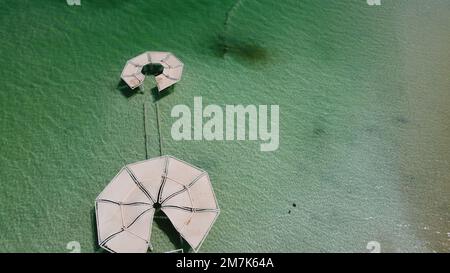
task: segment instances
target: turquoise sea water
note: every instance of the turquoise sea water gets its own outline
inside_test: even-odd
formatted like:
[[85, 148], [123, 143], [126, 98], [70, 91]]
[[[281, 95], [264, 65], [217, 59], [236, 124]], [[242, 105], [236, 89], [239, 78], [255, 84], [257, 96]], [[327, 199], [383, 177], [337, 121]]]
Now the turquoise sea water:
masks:
[[[0, 232], [0, 252], [68, 252], [65, 245], [72, 240], [80, 242], [82, 252], [101, 252], [96, 241], [94, 199], [124, 164], [146, 159], [143, 111], [147, 111], [147, 154], [151, 157], [160, 155], [152, 79], [147, 79], [141, 92], [129, 97], [118, 89], [121, 71], [126, 60], [147, 50], [171, 51], [185, 63], [183, 78], [169, 94], [158, 101], [163, 154], [170, 154], [209, 171], [222, 212], [202, 247], [202, 252], [307, 252], [367, 252], [368, 241], [379, 241], [382, 251], [407, 252], [450, 251], [450, 126], [450, 95], [450, 2], [443, 0], [427, 1], [411, 0], [383, 1], [381, 6], [368, 6], [365, 1], [269, 0], [213, 1], [81, 0], [81, 6], [68, 6], [65, 1], [0, 1], [0, 118]], [[202, 96], [204, 104], [280, 105], [280, 148], [274, 152], [261, 152], [257, 141], [173, 141], [170, 132], [173, 121], [169, 111], [177, 104], [193, 105], [194, 96]], [[153, 227], [152, 243], [156, 252], [182, 247], [166, 219], [159, 219]]]

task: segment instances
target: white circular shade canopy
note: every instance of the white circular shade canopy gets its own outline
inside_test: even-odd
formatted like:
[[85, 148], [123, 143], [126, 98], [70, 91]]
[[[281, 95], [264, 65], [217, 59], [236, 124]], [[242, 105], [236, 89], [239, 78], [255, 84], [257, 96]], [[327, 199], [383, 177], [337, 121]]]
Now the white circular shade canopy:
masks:
[[142, 73], [142, 69], [145, 65], [152, 64], [158, 64], [163, 66], [163, 72], [155, 77], [159, 92], [178, 82], [181, 78], [184, 64], [170, 52], [149, 51], [128, 60], [122, 72], [121, 77], [124, 82], [132, 89], [134, 89], [143, 84], [146, 76]]
[[98, 196], [95, 203], [97, 220], [97, 228], [99, 245], [110, 252], [146, 252], [149, 247], [152, 221], [155, 211], [154, 204], [159, 204], [175, 228], [196, 252], [199, 249], [220, 212], [208, 174], [204, 171], [185, 162], [170, 156], [164, 156], [126, 165]]

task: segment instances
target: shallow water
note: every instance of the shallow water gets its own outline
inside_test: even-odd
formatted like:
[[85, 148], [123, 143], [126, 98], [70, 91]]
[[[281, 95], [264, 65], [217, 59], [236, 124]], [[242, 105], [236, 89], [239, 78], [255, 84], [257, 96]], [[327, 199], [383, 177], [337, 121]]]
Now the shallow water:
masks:
[[[94, 199], [124, 164], [160, 155], [154, 98], [151, 94], [156, 82], [147, 80], [141, 93], [127, 96], [119, 88], [119, 75], [126, 60], [146, 50], [173, 51], [185, 64], [183, 79], [168, 95], [159, 100], [162, 152], [193, 163], [209, 172], [222, 212], [202, 247], [203, 252], [256, 251], [297, 252], [312, 251], [365, 252], [368, 241], [379, 241], [382, 251], [407, 252], [450, 251], [450, 189], [449, 185], [450, 137], [449, 125], [450, 5], [449, 1], [383, 1], [380, 7], [370, 7], [363, 1], [246, 1], [153, 1], [135, 0], [106, 2], [82, 0], [82, 7], [70, 7], [63, 1], [0, 1], [0, 67], [2, 74], [0, 81], [0, 175], [2, 207], [0, 211], [0, 251], [67, 252], [66, 243], [80, 241], [82, 252], [102, 251], [96, 245]], [[171, 107], [180, 104], [193, 105], [193, 96], [203, 96], [203, 104], [276, 104], [280, 106], [280, 148], [275, 152], [259, 152], [259, 143], [248, 141], [174, 141], [169, 132], [175, 119], [170, 116]], [[159, 218], [153, 227], [152, 242], [155, 251], [160, 252], [184, 246], [164, 218]], [[144, 102], [148, 116], [146, 141], [143, 120]]]

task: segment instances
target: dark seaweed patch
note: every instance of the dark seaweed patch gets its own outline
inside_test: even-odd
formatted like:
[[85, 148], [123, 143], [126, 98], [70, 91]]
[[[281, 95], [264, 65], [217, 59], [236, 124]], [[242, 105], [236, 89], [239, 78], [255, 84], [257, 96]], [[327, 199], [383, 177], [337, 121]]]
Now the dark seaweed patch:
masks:
[[313, 134], [317, 136], [321, 136], [325, 134], [326, 133], [324, 129], [320, 128], [314, 128], [313, 130]]
[[227, 54], [230, 54], [239, 58], [245, 61], [254, 63], [258, 62], [267, 61], [269, 57], [268, 50], [257, 43], [252, 41], [244, 41], [237, 39], [229, 38], [222, 35], [219, 35], [214, 44], [213, 48], [217, 56], [223, 57]]

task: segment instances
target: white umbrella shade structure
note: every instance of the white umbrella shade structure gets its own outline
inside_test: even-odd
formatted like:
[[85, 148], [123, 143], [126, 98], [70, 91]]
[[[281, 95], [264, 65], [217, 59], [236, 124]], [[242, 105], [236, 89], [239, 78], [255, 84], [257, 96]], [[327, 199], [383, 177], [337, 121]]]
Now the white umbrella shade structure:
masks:
[[99, 245], [110, 252], [146, 252], [150, 243], [151, 228], [155, 207], [159, 207], [167, 216], [175, 228], [188, 243], [197, 252], [219, 214], [220, 210], [207, 172], [171, 156], [163, 156], [127, 165], [121, 170], [98, 196], [95, 203], [97, 222], [97, 228]]
[[170, 52], [148, 51], [128, 60], [122, 72], [121, 77], [130, 88], [134, 89], [143, 84], [146, 76], [142, 73], [142, 69], [145, 65], [152, 64], [158, 64], [163, 66], [163, 72], [155, 77], [159, 92], [178, 82], [181, 78], [184, 64]]

